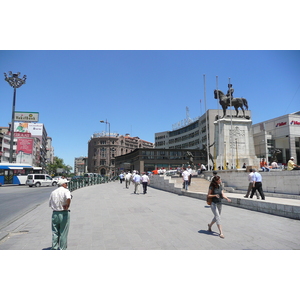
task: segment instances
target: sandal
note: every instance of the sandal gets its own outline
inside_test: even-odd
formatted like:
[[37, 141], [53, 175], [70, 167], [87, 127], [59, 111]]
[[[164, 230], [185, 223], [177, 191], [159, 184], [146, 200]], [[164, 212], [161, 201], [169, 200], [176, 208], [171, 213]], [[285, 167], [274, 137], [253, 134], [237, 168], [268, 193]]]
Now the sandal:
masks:
[[208, 231], [211, 232], [212, 232], [210, 225], [209, 223], [208, 225]]
[[219, 238], [224, 238], [224, 235], [222, 234], [218, 235], [221, 237]]

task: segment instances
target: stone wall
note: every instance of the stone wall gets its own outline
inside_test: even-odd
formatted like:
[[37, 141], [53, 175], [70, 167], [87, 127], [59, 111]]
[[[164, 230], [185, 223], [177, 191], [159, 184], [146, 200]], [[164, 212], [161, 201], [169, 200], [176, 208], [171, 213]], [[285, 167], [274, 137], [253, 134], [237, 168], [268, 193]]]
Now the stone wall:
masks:
[[[278, 171], [272, 170], [269, 172], [259, 172], [262, 176], [262, 180], [264, 192], [284, 194], [300, 195], [300, 171]], [[220, 176], [225, 187], [231, 187], [235, 189], [244, 190], [248, 190], [248, 172], [241, 170], [235, 170], [233, 171], [218, 171], [218, 175]], [[212, 172], [207, 171], [203, 173], [205, 177], [212, 177]]]

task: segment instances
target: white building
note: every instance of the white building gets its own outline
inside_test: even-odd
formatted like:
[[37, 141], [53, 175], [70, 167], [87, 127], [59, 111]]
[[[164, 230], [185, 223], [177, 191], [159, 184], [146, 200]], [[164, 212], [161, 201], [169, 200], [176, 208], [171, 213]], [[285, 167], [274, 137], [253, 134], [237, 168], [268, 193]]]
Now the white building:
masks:
[[[272, 162], [272, 158], [275, 148], [281, 152], [277, 154], [278, 163], [286, 164], [292, 155], [298, 165], [300, 162], [300, 111], [289, 114], [259, 123], [252, 125], [253, 138], [254, 142], [255, 154], [258, 158], [265, 158], [270, 165]], [[155, 133], [155, 148], [168, 149], [203, 149], [207, 143], [210, 147], [210, 154], [215, 157], [213, 144], [215, 141], [214, 121], [216, 116], [222, 113], [218, 110], [207, 110], [207, 120], [208, 128], [206, 128], [206, 113], [197, 119], [190, 122], [187, 120], [177, 123], [181, 125], [171, 131], [167, 131]], [[246, 116], [251, 120], [251, 111], [245, 111]], [[236, 113], [231, 110], [227, 110], [227, 115]]]
[[252, 125], [253, 131], [255, 151], [257, 157], [261, 158], [265, 158], [268, 163], [272, 163], [272, 157], [274, 149], [277, 149], [281, 152], [277, 154], [277, 158], [279, 163], [286, 164], [292, 155], [295, 159], [295, 163], [298, 164], [300, 163], [300, 111], [289, 114], [285, 115], [272, 119], [256, 124]]
[[[207, 110], [207, 119], [208, 129], [206, 126], [206, 113], [204, 114], [196, 120], [191, 121], [187, 120], [177, 123], [183, 126], [178, 126], [179, 128], [171, 131], [167, 131], [155, 133], [155, 148], [174, 149], [202, 149], [206, 144], [211, 145], [214, 143], [214, 138], [215, 132], [214, 123], [218, 115], [222, 114], [222, 110], [215, 109]], [[251, 119], [251, 111], [245, 111], [245, 115]], [[227, 115], [231, 114], [236, 115], [235, 111], [227, 110]], [[213, 147], [211, 147], [210, 151], [213, 156]]]

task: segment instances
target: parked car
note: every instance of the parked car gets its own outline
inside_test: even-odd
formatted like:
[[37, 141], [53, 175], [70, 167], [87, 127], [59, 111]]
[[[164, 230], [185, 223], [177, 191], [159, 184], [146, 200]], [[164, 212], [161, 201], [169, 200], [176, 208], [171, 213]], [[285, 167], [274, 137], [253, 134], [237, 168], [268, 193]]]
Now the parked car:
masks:
[[85, 173], [84, 176], [86, 184], [87, 183], [91, 182], [94, 178], [94, 173]]
[[56, 176], [52, 178], [54, 179], [53, 180], [52, 185], [55, 186], [56, 186], [59, 180], [62, 179], [62, 176]]
[[50, 186], [53, 184], [53, 180], [51, 176], [47, 174], [28, 174], [27, 176], [26, 185], [30, 186], [28, 187], [33, 187], [33, 186], [37, 187], [44, 186]]
[[71, 181], [75, 180], [79, 180], [85, 178], [82, 176], [73, 176], [71, 179]]

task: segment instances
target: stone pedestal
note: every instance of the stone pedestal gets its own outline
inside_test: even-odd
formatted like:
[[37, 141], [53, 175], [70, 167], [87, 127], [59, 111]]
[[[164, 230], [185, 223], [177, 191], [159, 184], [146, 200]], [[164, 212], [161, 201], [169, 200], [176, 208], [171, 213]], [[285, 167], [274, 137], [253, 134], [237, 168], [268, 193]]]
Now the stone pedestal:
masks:
[[248, 119], [236, 117], [225, 117], [214, 122], [215, 128], [215, 142], [214, 153], [215, 169], [221, 168], [226, 169], [241, 169], [244, 163], [248, 166], [252, 166], [258, 169], [259, 163], [259, 159], [255, 155], [253, 136], [252, 129], [251, 130], [252, 121]]

